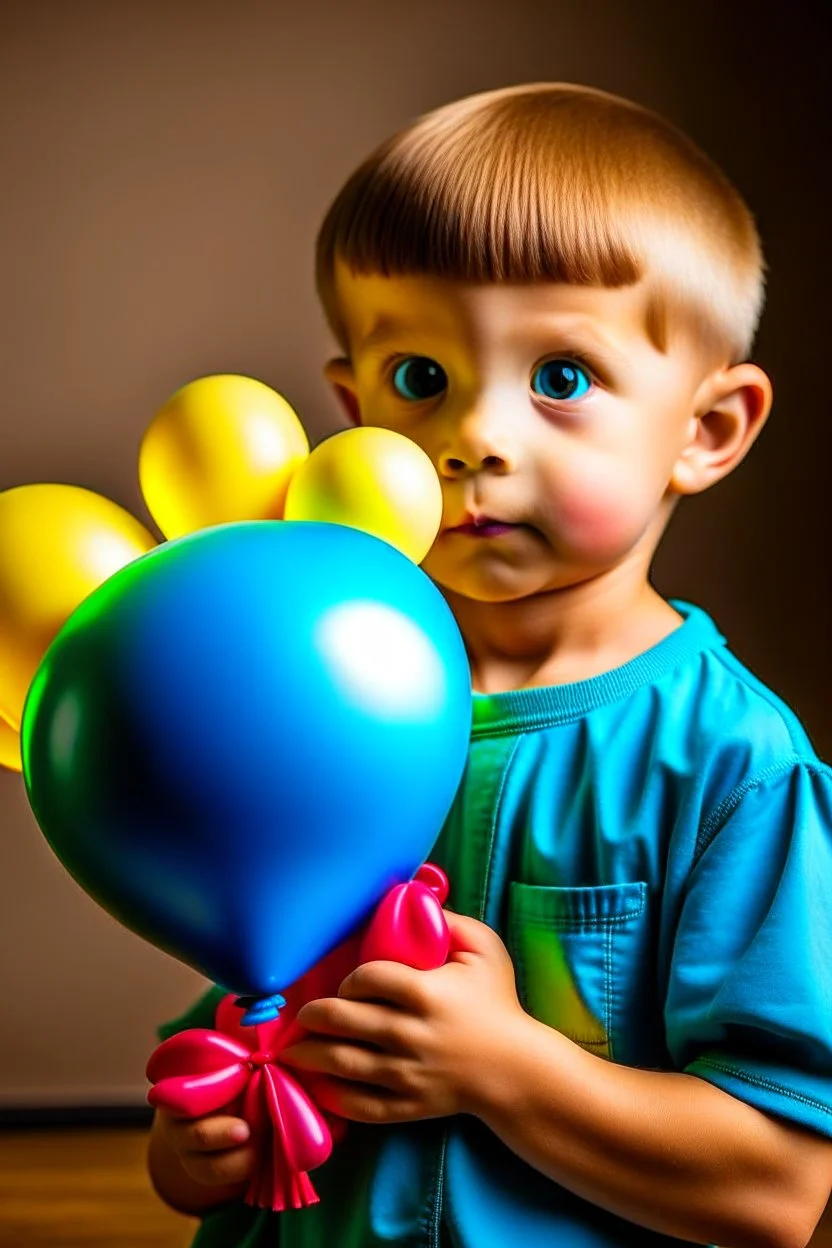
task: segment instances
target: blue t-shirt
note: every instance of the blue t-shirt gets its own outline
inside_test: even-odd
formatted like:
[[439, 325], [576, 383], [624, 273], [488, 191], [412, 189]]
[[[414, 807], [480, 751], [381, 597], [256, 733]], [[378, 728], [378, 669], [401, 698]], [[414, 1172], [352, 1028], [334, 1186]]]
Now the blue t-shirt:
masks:
[[[515, 965], [521, 1002], [529, 1012], [594, 1053], [626, 1065], [692, 1073], [766, 1113], [832, 1137], [832, 771], [819, 761], [797, 717], [732, 655], [712, 621], [697, 607], [674, 601], [685, 622], [658, 645], [613, 672], [577, 683], [476, 696], [470, 754], [462, 785], [432, 856], [451, 879], [450, 907], [488, 922], [502, 934]], [[278, 1245], [282, 1248], [437, 1248], [500, 1248], [519, 1241], [527, 1248], [671, 1247], [681, 1241], [642, 1229], [587, 1202], [525, 1164], [476, 1118], [462, 1117], [385, 1127], [350, 1125], [348, 1137], [312, 1176], [322, 1203], [307, 1210], [275, 1215], [234, 1205], [207, 1216], [197, 1240], [200, 1247]], [[173, 1026], [205, 1025], [215, 995]]]

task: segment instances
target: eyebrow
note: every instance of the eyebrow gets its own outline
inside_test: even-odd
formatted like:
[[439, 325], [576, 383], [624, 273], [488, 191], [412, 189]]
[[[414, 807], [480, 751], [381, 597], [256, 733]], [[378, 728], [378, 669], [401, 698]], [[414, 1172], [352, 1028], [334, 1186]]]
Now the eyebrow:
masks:
[[[596, 328], [592, 319], [574, 315], [559, 317], [554, 313], [550, 318], [535, 318], [520, 330], [509, 334], [508, 339], [512, 344], [527, 341], [533, 337], [537, 342], [557, 338], [563, 341], [565, 349], [571, 348], [596, 352], [603, 358], [626, 363], [627, 355], [614, 340]], [[367, 335], [357, 343], [361, 350], [371, 352], [393, 337], [419, 336], [428, 333], [438, 332], [423, 324], [419, 325], [400, 320], [388, 314], [381, 314], [376, 320]]]
[[[392, 337], [402, 335], [415, 335], [420, 332], [419, 327], [406, 322], [402, 322], [387, 314], [382, 314], [375, 322], [366, 336], [358, 341], [358, 346], [365, 351], [371, 351]], [[424, 325], [421, 330], [424, 334]]]
[[622, 359], [626, 358], [624, 350], [614, 339], [598, 329], [590, 318], [571, 316], [559, 317], [555, 314], [548, 318], [536, 318], [523, 327], [517, 334], [510, 335], [510, 341], [527, 340], [532, 337], [539, 339], [559, 338], [572, 341], [577, 345], [585, 345], [604, 354]]

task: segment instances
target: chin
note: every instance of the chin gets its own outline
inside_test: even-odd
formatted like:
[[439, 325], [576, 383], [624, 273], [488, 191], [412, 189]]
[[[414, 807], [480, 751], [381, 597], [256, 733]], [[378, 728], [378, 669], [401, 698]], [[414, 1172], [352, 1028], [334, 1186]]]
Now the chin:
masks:
[[536, 577], [528, 573], [511, 575], [511, 569], [501, 569], [502, 574], [492, 575], [485, 574], [473, 575], [430, 567], [427, 559], [421, 567], [442, 590], [470, 601], [491, 604], [518, 602], [540, 595], [551, 594], [573, 589], [610, 571], [612, 566], [604, 563], [547, 570]]
[[449, 593], [471, 601], [491, 604], [506, 603], [523, 599], [552, 588], [550, 584], [534, 582], [527, 577], [510, 576], [464, 575], [443, 572], [440, 568], [431, 568], [426, 560], [422, 568], [438, 586]]

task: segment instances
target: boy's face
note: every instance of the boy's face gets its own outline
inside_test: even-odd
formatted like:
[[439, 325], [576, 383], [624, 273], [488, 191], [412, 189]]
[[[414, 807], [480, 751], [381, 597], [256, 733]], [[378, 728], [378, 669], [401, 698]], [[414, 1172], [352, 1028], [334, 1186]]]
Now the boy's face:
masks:
[[361, 423], [399, 431], [427, 451], [442, 482], [444, 505], [441, 531], [423, 566], [435, 580], [453, 592], [478, 601], [507, 601], [577, 584], [654, 549], [673, 506], [673, 469], [695, 430], [694, 397], [703, 377], [702, 363], [683, 341], [663, 355], [651, 344], [646, 331], [643, 291], [636, 287], [613, 289], [554, 284], [470, 285], [429, 277], [357, 275], [338, 265], [337, 298], [350, 341], [350, 362], [329, 368], [330, 378], [349, 394]]

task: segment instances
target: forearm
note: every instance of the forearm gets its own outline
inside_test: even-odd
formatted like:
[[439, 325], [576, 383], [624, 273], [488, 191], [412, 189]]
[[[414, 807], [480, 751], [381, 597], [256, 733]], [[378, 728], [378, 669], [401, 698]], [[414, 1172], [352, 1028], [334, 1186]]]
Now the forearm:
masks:
[[[803, 1184], [799, 1153], [801, 1136], [695, 1076], [627, 1068], [589, 1054], [557, 1032], [526, 1016], [513, 1035], [506, 1036], [492, 1066], [496, 1075], [474, 1112], [516, 1153], [540, 1171], [585, 1198], [641, 1225], [694, 1242], [730, 1244], [732, 1248], [803, 1244], [809, 1239], [818, 1184], [816, 1155], [805, 1158], [816, 1177]], [[822, 1196], [814, 1218], [821, 1216]]]
[[196, 1181], [184, 1170], [178, 1157], [170, 1148], [164, 1135], [157, 1127], [155, 1119], [148, 1146], [148, 1170], [153, 1187], [162, 1200], [180, 1213], [197, 1217], [231, 1200], [242, 1198], [246, 1191], [247, 1183], [230, 1184], [223, 1186], [207, 1186]]

